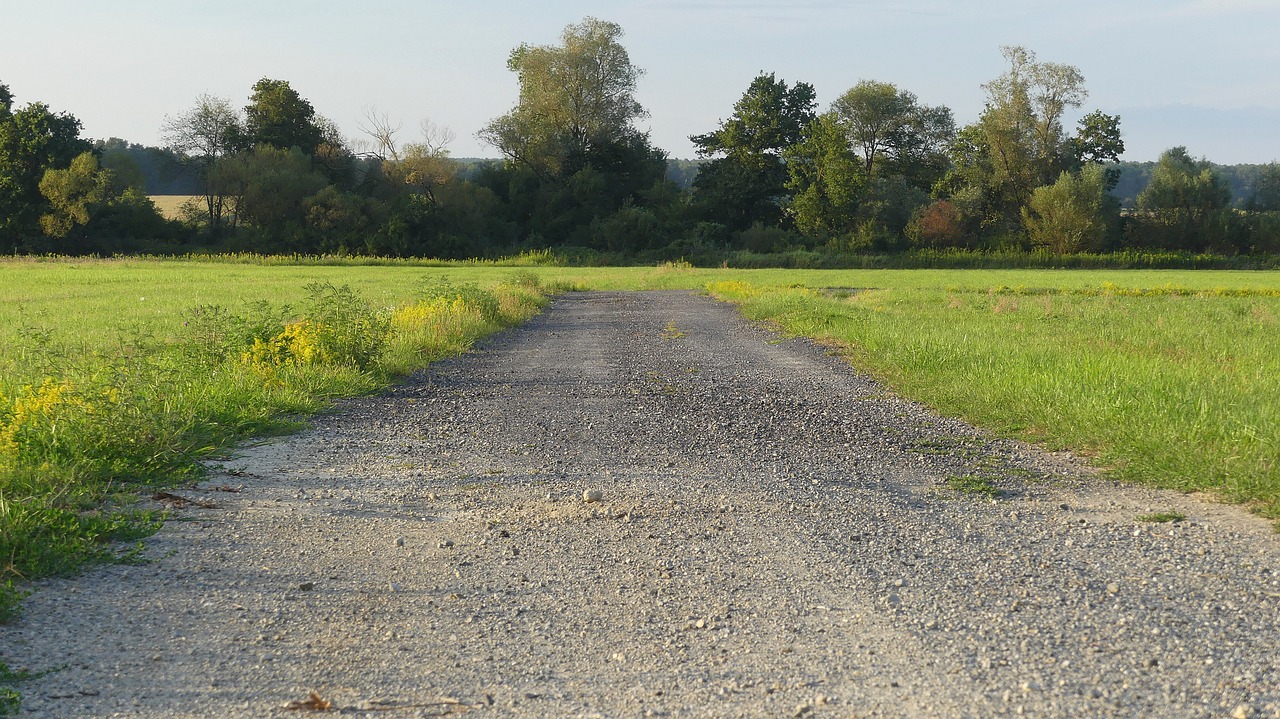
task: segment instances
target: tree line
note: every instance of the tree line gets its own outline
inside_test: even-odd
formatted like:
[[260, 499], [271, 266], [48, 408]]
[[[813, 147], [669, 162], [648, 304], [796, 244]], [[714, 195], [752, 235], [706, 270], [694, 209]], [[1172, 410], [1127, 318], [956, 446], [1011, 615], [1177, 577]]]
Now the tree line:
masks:
[[[1068, 129], [1063, 119], [1088, 99], [1085, 78], [1074, 66], [1042, 61], [1024, 47], [1003, 47], [1007, 71], [982, 86], [986, 107], [976, 122], [958, 127], [951, 111], [890, 83], [863, 79], [820, 111], [814, 86], [760, 72], [719, 125], [691, 137], [700, 159], [674, 162], [638, 128], [647, 113], [634, 96], [643, 70], [630, 62], [619, 25], [590, 18], [566, 27], [557, 45], [520, 45], [506, 62], [520, 83], [515, 105], [477, 133], [502, 160], [458, 162], [449, 156], [450, 133], [424, 120], [416, 137], [406, 141], [402, 125], [370, 109], [355, 138], [345, 137], [286, 81], [264, 78], [254, 85], [245, 106], [207, 95], [163, 122], [164, 149], [83, 139], [78, 119], [37, 102], [16, 109], [10, 90], [0, 83], [0, 248], [8, 252], [96, 253], [205, 250], [486, 258], [546, 247], [585, 262], [687, 258], [710, 263], [731, 253], [883, 253], [925, 248], [982, 250], [1043, 249], [1058, 253], [1167, 249], [1232, 254], [1280, 252], [1280, 165], [1253, 166], [1242, 181], [1177, 146], [1153, 164], [1118, 163], [1124, 147], [1119, 118], [1095, 109]], [[144, 189], [160, 186], [198, 196], [178, 222], [162, 218]]]

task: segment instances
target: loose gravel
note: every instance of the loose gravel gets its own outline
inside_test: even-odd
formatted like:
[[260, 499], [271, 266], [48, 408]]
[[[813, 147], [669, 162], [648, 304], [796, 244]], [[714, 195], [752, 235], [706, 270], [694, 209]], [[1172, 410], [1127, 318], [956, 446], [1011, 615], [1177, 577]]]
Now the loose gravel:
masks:
[[[540, 316], [462, 358], [441, 362], [385, 395], [347, 401], [296, 436], [244, 448], [198, 487], [173, 492], [214, 502], [214, 509], [188, 506], [147, 544], [145, 565], [101, 567], [77, 578], [41, 581], [20, 621], [0, 628], [0, 658], [14, 669], [55, 670], [22, 684], [25, 715], [55, 717], [295, 717], [326, 706], [341, 716], [830, 717], [1280, 717], [1280, 538], [1261, 519], [1196, 498], [1111, 484], [1073, 459], [1002, 441], [904, 400], [807, 340], [781, 338], [742, 320], [732, 308], [686, 292], [565, 294]], [[1162, 524], [1137, 521], [1152, 512], [1182, 512], [1186, 520]]]

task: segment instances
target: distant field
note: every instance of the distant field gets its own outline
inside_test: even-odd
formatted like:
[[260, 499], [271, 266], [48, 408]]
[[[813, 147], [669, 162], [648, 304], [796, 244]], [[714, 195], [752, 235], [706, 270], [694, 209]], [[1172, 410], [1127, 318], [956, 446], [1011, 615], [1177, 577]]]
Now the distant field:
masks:
[[202, 201], [204, 196], [189, 195], [151, 195], [150, 198], [162, 215], [167, 219], [180, 219], [180, 206], [189, 200]]
[[[761, 288], [811, 287], [870, 288], [891, 291], [890, 297], [905, 299], [954, 291], [984, 291], [999, 287], [1094, 289], [1110, 284], [1120, 288], [1149, 288], [1169, 285], [1199, 291], [1269, 288], [1280, 292], [1280, 272], [1218, 271], [1100, 270], [750, 270], [655, 268], [500, 267], [495, 265], [423, 267], [410, 264], [366, 265], [271, 265], [175, 260], [63, 260], [54, 262], [0, 259], [0, 342], [10, 338], [23, 316], [28, 325], [49, 329], [57, 338], [98, 348], [117, 344], [120, 336], [142, 331], [159, 338], [175, 339], [183, 329], [184, 316], [198, 305], [221, 305], [234, 309], [255, 301], [294, 305], [305, 296], [304, 285], [317, 281], [348, 285], [376, 306], [391, 306], [411, 299], [423, 284], [440, 280], [489, 286], [533, 274], [544, 284], [566, 282], [601, 290], [705, 289], [708, 283], [739, 279]], [[1123, 298], [1112, 298], [1118, 312], [1125, 305]]]

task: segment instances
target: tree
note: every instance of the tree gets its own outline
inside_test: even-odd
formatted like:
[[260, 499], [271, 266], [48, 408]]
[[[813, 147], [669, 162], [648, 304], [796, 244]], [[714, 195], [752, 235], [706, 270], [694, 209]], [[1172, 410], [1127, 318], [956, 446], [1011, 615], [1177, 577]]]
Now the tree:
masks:
[[691, 137], [700, 157], [716, 157], [703, 167], [694, 182], [693, 202], [702, 219], [722, 224], [733, 230], [743, 230], [757, 223], [775, 224], [783, 219], [782, 207], [788, 195], [788, 173], [783, 155], [786, 150], [802, 141], [805, 128], [815, 119], [816, 93], [811, 85], [801, 82], [792, 87], [772, 74], [762, 74], [754, 79], [741, 99], [735, 104], [733, 115], [712, 132]]
[[[1075, 66], [1037, 61], [1034, 53], [1022, 47], [1005, 47], [1001, 50], [1009, 65], [1007, 72], [983, 86], [987, 96], [986, 108], [977, 122], [959, 131], [949, 151], [952, 168], [933, 186], [935, 196], [953, 200], [965, 228], [988, 239], [1017, 238], [1025, 217], [1039, 217], [1033, 210], [1030, 215], [1023, 214], [1037, 188], [1057, 185], [1064, 171], [1078, 175], [1086, 165], [1113, 163], [1125, 149], [1119, 132], [1119, 118], [1096, 111], [1082, 119], [1075, 135], [1068, 135], [1061, 122], [1067, 110], [1080, 107], [1087, 96], [1082, 73]], [[1120, 175], [1112, 169], [1103, 170], [1104, 186], [1113, 187]]]
[[1280, 163], [1273, 162], [1260, 167], [1258, 175], [1253, 183], [1252, 192], [1247, 204], [1250, 210], [1257, 212], [1280, 212]]
[[866, 176], [902, 174], [923, 188], [930, 188], [945, 168], [945, 150], [955, 134], [955, 125], [950, 109], [920, 105], [914, 94], [888, 83], [863, 80], [834, 101], [831, 109], [845, 129], [848, 141], [862, 158]]
[[816, 92], [811, 84], [800, 82], [791, 87], [784, 81], [778, 81], [773, 73], [761, 73], [752, 82], [743, 96], [734, 106], [734, 114], [727, 120], [723, 121], [716, 131], [690, 137], [700, 157], [769, 155], [778, 158], [785, 149], [801, 141], [804, 131], [815, 118]]
[[1120, 118], [1097, 110], [1080, 119], [1075, 137], [1071, 138], [1071, 147], [1077, 167], [1081, 168], [1092, 163], [1112, 165], [1106, 168], [1104, 175], [1107, 192], [1113, 190], [1119, 182], [1121, 173], [1119, 168], [1114, 165], [1125, 151], [1125, 147], [1119, 127]]
[[176, 117], [166, 117], [162, 130], [164, 140], [170, 149], [181, 156], [200, 178], [208, 217], [210, 233], [216, 236], [221, 231], [226, 201], [212, 177], [213, 168], [224, 158], [244, 148], [247, 143], [247, 131], [244, 121], [227, 100], [206, 94], [198, 96], [192, 109]]
[[316, 167], [332, 182], [349, 186], [354, 184], [357, 174], [358, 160], [335, 122], [327, 117], [316, 115], [315, 123], [320, 132], [321, 141], [316, 148], [312, 158]]
[[360, 129], [374, 140], [373, 157], [380, 166], [383, 174], [398, 191], [407, 191], [422, 194], [431, 204], [436, 202], [435, 189], [452, 181], [458, 170], [457, 163], [450, 158], [448, 146], [454, 138], [453, 132], [424, 118], [420, 123], [422, 140], [401, 146], [395, 138], [402, 126], [391, 122], [387, 116], [372, 109], [365, 113], [365, 122]]
[[85, 152], [73, 159], [68, 168], [64, 169], [51, 168], [46, 171], [39, 185], [40, 192], [49, 201], [51, 212], [40, 217], [40, 224], [46, 235], [55, 238], [64, 238], [77, 226], [88, 225], [93, 208], [108, 199], [114, 178], [112, 171], [100, 169], [97, 158], [90, 152]]
[[1072, 154], [1060, 122], [1066, 109], [1079, 107], [1087, 96], [1083, 75], [1074, 66], [1037, 62], [1034, 53], [1021, 47], [1005, 47], [1001, 50], [1011, 67], [1005, 74], [983, 86], [988, 96], [986, 108], [979, 121], [991, 162], [990, 183], [1005, 214], [1019, 212], [1035, 188], [1052, 182], [1067, 168]]
[[963, 223], [964, 219], [960, 208], [953, 202], [946, 200], [937, 200], [916, 210], [904, 233], [910, 241], [917, 246], [936, 248], [956, 247], [962, 245], [965, 238]]
[[1149, 185], [1137, 198], [1138, 209], [1145, 214], [1147, 220], [1155, 224], [1162, 235], [1162, 244], [1180, 249], [1197, 250], [1206, 249], [1218, 240], [1214, 232], [1224, 224], [1222, 215], [1226, 214], [1230, 199], [1230, 188], [1207, 160], [1194, 160], [1182, 146], [1165, 151], [1153, 169]]
[[77, 156], [92, 149], [91, 143], [80, 138], [81, 124], [77, 118], [65, 112], [54, 113], [44, 103], [31, 103], [13, 112], [13, 97], [7, 86], [0, 85], [0, 240], [15, 249], [26, 239], [41, 234], [39, 218], [49, 211], [48, 201], [40, 192], [40, 183], [49, 168], [68, 168]]
[[1117, 163], [1126, 148], [1119, 128], [1120, 118], [1097, 110], [1080, 119], [1076, 136], [1072, 140], [1072, 146], [1076, 158], [1081, 164], [1094, 163]]
[[423, 195], [432, 203], [436, 202], [436, 189], [452, 181], [457, 171], [457, 164], [450, 158], [447, 149], [433, 147], [427, 143], [410, 143], [403, 148], [403, 155], [396, 161], [384, 165], [384, 171], [388, 176], [408, 190]]
[[1096, 163], [1088, 164], [1079, 174], [1064, 171], [1055, 184], [1036, 188], [1023, 212], [1024, 225], [1033, 244], [1059, 254], [1100, 251], [1106, 247], [1108, 235], [1119, 219], [1119, 203], [1107, 194], [1107, 169]]
[[[477, 136], [500, 150], [507, 160], [501, 167], [489, 167], [475, 180], [502, 200], [506, 218], [531, 245], [552, 241], [560, 244], [586, 246], [592, 242], [591, 224], [627, 206], [643, 207], [669, 195], [654, 189], [665, 182], [666, 154], [650, 145], [648, 134], [637, 130], [636, 122], [648, 115], [633, 96], [642, 70], [633, 64], [621, 43], [622, 29], [617, 25], [589, 17], [565, 28], [559, 45], [521, 45], [512, 52], [507, 66], [519, 77], [519, 101], [510, 112], [491, 121]], [[449, 193], [458, 197], [475, 198], [465, 193]], [[429, 146], [424, 159], [432, 159]]]
[[512, 162], [530, 168], [541, 176], [567, 177], [591, 163], [596, 153], [639, 134], [634, 123], [648, 115], [634, 96], [642, 70], [633, 64], [620, 40], [624, 32], [619, 25], [590, 17], [566, 27], [561, 37], [562, 44], [538, 46], [523, 44], [511, 53], [507, 67], [519, 77], [519, 100], [513, 111], [492, 120], [477, 136], [497, 149]]
[[314, 155], [326, 138], [313, 106], [293, 89], [287, 81], [263, 78], [253, 86], [250, 103], [245, 109], [247, 135], [251, 145], [263, 144], [282, 149], [297, 148], [307, 155]]
[[855, 228], [860, 195], [868, 178], [864, 165], [849, 146], [845, 127], [836, 112], [828, 112], [818, 117], [805, 132], [803, 140], [789, 149], [786, 158], [789, 177], [786, 187], [794, 193], [788, 211], [798, 230], [811, 237], [825, 239], [849, 232]]
[[[1068, 108], [1079, 108], [1088, 95], [1081, 72], [1074, 66], [1036, 61], [1035, 53], [1022, 47], [1007, 46], [1001, 49], [1011, 68], [1004, 75], [983, 86], [988, 96], [988, 111], [996, 113], [991, 117], [1003, 122], [993, 123], [994, 137], [1022, 144], [1018, 153], [1028, 155], [1042, 176], [1061, 160], [1065, 140], [1061, 123], [1062, 116]], [[1015, 150], [997, 143], [997, 152]]]
[[227, 197], [238, 222], [265, 230], [279, 240], [289, 231], [305, 226], [307, 208], [303, 201], [318, 192], [328, 184], [325, 177], [313, 169], [310, 158], [297, 148], [282, 149], [263, 144], [247, 151], [221, 159], [211, 173], [214, 186], [221, 196]]
[[101, 156], [100, 165], [114, 174], [113, 194], [120, 194], [129, 188], [135, 188], [146, 195], [146, 178], [140, 165], [131, 153], [114, 147], [106, 148], [100, 144], [94, 149], [99, 149]]

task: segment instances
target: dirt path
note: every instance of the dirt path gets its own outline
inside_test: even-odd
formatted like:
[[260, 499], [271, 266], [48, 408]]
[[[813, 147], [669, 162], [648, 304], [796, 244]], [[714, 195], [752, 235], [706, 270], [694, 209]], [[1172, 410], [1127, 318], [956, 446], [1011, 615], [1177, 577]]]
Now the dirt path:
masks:
[[[246, 449], [191, 496], [215, 502], [217, 509], [188, 508], [149, 543], [150, 564], [101, 568], [77, 579], [43, 582], [20, 623], [0, 628], [0, 658], [16, 668], [68, 667], [22, 685], [30, 715], [57, 717], [298, 717], [285, 706], [316, 692], [346, 716], [730, 716], [936, 717], [997, 715], [1163, 717], [1280, 716], [1280, 535], [1237, 510], [1095, 480], [1065, 459], [986, 439], [960, 422], [941, 419], [895, 397], [805, 341], [779, 339], [742, 322], [731, 307], [685, 293], [564, 295], [543, 315], [469, 356], [446, 362], [387, 396], [351, 401], [298, 436]], [[998, 500], [955, 492], [946, 482], [956, 476], [982, 477], [1005, 494]], [[1154, 510], [1186, 512], [1187, 522], [1140, 524], [1135, 516]], [[584, 503], [583, 489], [600, 489], [602, 502]]]

